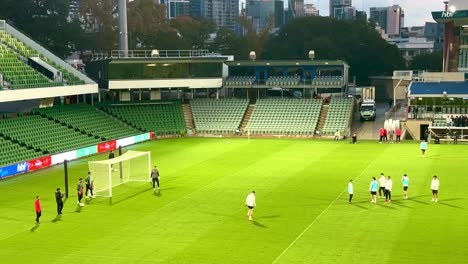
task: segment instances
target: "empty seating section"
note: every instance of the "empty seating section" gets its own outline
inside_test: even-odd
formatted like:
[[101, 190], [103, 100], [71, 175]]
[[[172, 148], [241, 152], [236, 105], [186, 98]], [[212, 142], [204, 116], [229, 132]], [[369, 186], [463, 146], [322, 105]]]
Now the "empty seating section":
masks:
[[158, 135], [177, 134], [186, 130], [183, 112], [181, 104], [178, 100], [174, 102], [166, 102], [142, 104], [111, 106], [104, 107], [105, 111], [109, 112], [109, 113], [139, 129], [148, 132], [153, 131]]
[[141, 132], [116, 119], [100, 110], [99, 110], [92, 106], [84, 104], [77, 104], [75, 105], [66, 105], [48, 108], [43, 108], [32, 110], [36, 113], [39, 113], [76, 129], [89, 135], [96, 136], [104, 140], [109, 140], [127, 137], [133, 135], [140, 134]]
[[59, 153], [67, 150], [94, 144], [100, 142], [100, 140], [81, 133], [60, 124], [37, 115], [11, 119], [1, 120], [0, 124], [0, 132], [3, 136], [26, 146], [26, 147], [47, 153]]
[[277, 86], [286, 85], [298, 85], [300, 81], [301, 78], [298, 76], [271, 76], [273, 77], [269, 77], [266, 82], [266, 85], [279, 85]]
[[314, 99], [258, 99], [255, 108], [246, 128], [251, 134], [300, 134], [304, 135], [313, 134], [318, 122], [322, 101]]
[[349, 126], [352, 113], [353, 101], [349, 99], [332, 98], [330, 104], [327, 114], [324, 126], [322, 132], [324, 134], [334, 134], [338, 130], [341, 134], [345, 133]]
[[42, 87], [48, 87], [62, 85], [57, 83], [53, 83], [52, 81], [29, 66], [19, 59], [19, 58], [16, 54], [6, 47], [0, 44], [0, 73], [2, 73], [4, 81], [9, 84], [5, 87], [9, 87], [11, 89], [35, 88]]
[[194, 120], [196, 131], [200, 133], [235, 133], [236, 130], [240, 125], [245, 112], [248, 106], [249, 101], [246, 99], [195, 99], [190, 103]]
[[343, 86], [343, 78], [339, 76], [316, 76], [312, 81], [312, 85], [316, 87], [329, 87], [338, 88]]
[[[60, 86], [64, 84], [61, 82], [51, 82], [50, 80], [21, 61], [19, 56], [16, 53], [22, 56], [26, 59], [32, 57], [38, 57], [58, 70], [62, 73], [62, 77], [65, 83], [69, 85], [73, 85], [84, 84], [84, 81], [81, 80], [67, 71], [62, 67], [56, 64], [52, 61], [46, 57], [40, 54], [10, 34], [3, 30], [0, 30], [0, 42], [4, 44], [3, 48], [9, 51], [10, 55], [15, 58], [21, 63], [29, 68], [29, 71], [35, 72], [34, 76], [30, 76], [33, 74], [26, 74], [24, 71], [23, 76], [25, 76], [26, 83], [22, 83], [17, 87], [11, 87], [12, 89], [25, 88], [36, 88], [41, 87]], [[40, 79], [43, 82], [39, 82]], [[41, 76], [42, 78], [37, 77]], [[0, 72], [2, 71], [0, 68]], [[17, 53], [12, 52], [14, 51]]]
[[251, 86], [254, 82], [256, 78], [254, 77], [256, 76], [231, 76], [233, 77], [228, 77], [226, 80], [226, 85], [233, 86]]
[[432, 126], [437, 127], [446, 127], [448, 126], [447, 121], [445, 118], [438, 118], [433, 120]]
[[3, 137], [0, 137], [0, 166], [16, 163], [16, 162], [28, 160], [42, 155], [43, 154], [36, 151], [14, 143], [12, 141], [4, 139]]

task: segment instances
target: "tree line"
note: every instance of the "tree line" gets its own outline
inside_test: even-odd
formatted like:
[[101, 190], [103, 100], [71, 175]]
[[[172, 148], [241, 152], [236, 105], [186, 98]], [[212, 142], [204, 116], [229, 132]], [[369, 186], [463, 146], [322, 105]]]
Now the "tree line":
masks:
[[[237, 59], [247, 59], [250, 51], [256, 51], [258, 59], [307, 59], [308, 50], [315, 50], [316, 59], [342, 59], [350, 65], [350, 74], [357, 77], [358, 84], [368, 84], [368, 76], [376, 75], [391, 74], [393, 70], [406, 68], [405, 61], [396, 46], [389, 44], [378, 35], [373, 25], [363, 20], [341, 21], [326, 17], [302, 17], [294, 19], [276, 32], [272, 33], [272, 23], [258, 33], [247, 18], [240, 17], [239, 24], [243, 34], [240, 35], [226, 28], [218, 28], [208, 19], [183, 16], [167, 20], [165, 5], [154, 4], [154, 0], [135, 0], [128, 3], [128, 36], [130, 49], [208, 49], [213, 52], [232, 55]], [[14, 26], [60, 56], [65, 57], [75, 51], [108, 52], [118, 48], [119, 31], [118, 27], [117, 0], [80, 0], [79, 19], [69, 19], [69, 0], [3, 0], [0, 12], [0, 19], [6, 19]], [[418, 68], [437, 68], [436, 55], [430, 55], [415, 59]], [[216, 33], [214, 39], [209, 34]]]

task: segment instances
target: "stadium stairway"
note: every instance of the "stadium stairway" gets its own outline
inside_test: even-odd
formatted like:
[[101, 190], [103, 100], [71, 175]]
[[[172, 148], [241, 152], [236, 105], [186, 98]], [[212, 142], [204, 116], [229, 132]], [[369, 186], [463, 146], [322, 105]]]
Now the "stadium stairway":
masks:
[[323, 104], [321, 109], [319, 119], [316, 130], [322, 131], [323, 127], [324, 127], [327, 115], [329, 108], [329, 104]]
[[254, 104], [250, 104], [247, 109], [247, 110], [244, 115], [243, 120], [242, 120], [240, 128], [241, 128], [241, 131], [245, 131], [244, 130], [247, 126], [250, 119], [253, 113], [255, 106]]
[[190, 135], [192, 135], [195, 127], [194, 122], [192, 110], [190, 104], [184, 104], [182, 105], [183, 111], [184, 119], [186, 127], [187, 133]]

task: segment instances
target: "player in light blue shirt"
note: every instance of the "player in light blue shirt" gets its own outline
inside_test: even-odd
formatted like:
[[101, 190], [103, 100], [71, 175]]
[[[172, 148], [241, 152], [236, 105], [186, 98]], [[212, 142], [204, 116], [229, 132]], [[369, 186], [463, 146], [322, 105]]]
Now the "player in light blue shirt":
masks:
[[377, 191], [379, 187], [379, 186], [378, 182], [377, 182], [375, 177], [372, 177], [372, 181], [371, 181], [369, 190], [371, 194], [371, 203], [376, 203], [376, 197]]
[[425, 153], [427, 149], [428, 145], [429, 144], [425, 141], [423, 141], [420, 143], [420, 147], [422, 154], [423, 159], [425, 157]]
[[408, 191], [409, 181], [409, 176], [408, 178], [407, 174], [404, 174], [402, 178], [403, 189], [404, 193], [404, 199], [408, 199], [408, 193], [407, 189]]

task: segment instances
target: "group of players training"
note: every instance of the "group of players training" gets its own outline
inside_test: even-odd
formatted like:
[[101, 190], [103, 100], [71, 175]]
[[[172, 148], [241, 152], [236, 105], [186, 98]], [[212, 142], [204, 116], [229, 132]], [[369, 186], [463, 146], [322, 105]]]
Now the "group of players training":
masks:
[[[392, 196], [393, 182], [390, 176], [385, 177], [384, 173], [381, 173], [378, 182], [374, 176], [372, 178], [369, 189], [371, 196], [371, 203], [377, 203], [377, 191], [380, 198], [385, 198], [385, 202], [392, 202]], [[438, 202], [438, 192], [440, 183], [437, 176], [433, 176], [431, 183], [432, 197], [432, 202]], [[403, 189], [404, 199], [408, 199], [409, 176], [405, 173], [402, 177], [402, 183]], [[349, 180], [347, 191], [348, 189], [349, 198], [348, 202], [351, 203], [353, 198], [354, 194], [353, 180]]]

